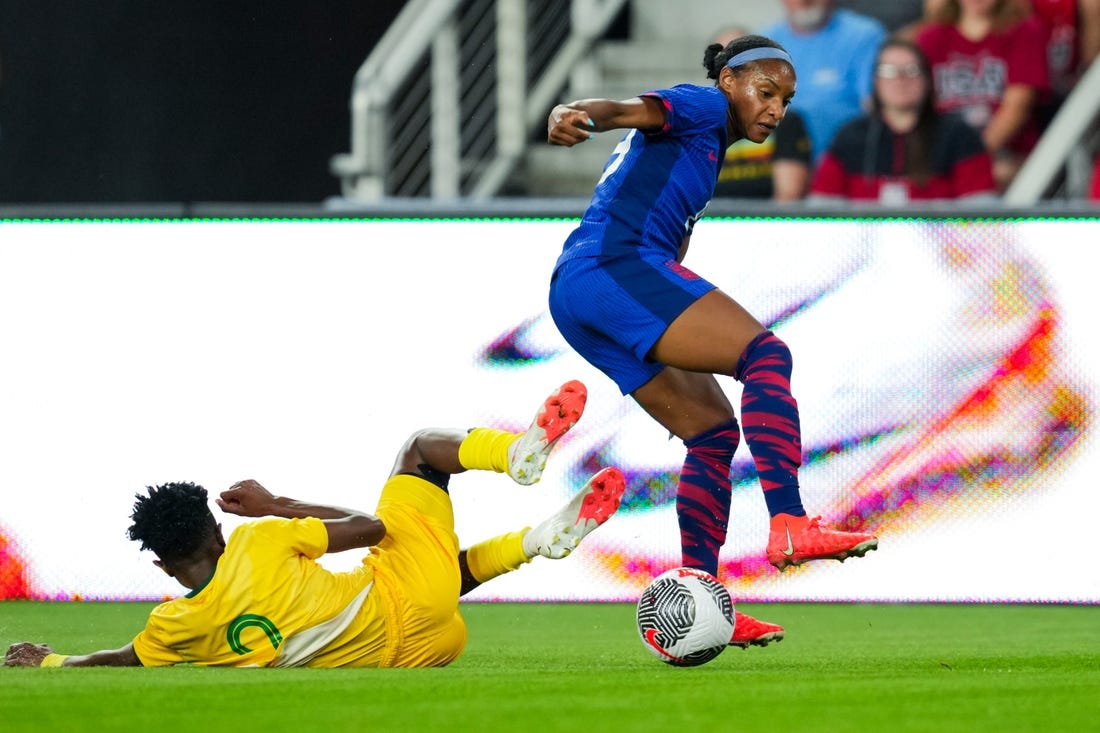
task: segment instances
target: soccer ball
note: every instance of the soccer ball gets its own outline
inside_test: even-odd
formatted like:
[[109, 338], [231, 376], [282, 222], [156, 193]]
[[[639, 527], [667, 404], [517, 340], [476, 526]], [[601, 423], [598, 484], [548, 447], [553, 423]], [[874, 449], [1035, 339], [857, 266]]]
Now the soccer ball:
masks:
[[656, 577], [643, 591], [637, 603], [636, 614], [637, 628], [645, 648], [663, 662], [675, 666], [698, 666], [715, 658], [727, 647], [733, 633], [735, 615], [733, 603], [727, 589], [712, 575], [704, 571], [690, 568], [675, 568]]

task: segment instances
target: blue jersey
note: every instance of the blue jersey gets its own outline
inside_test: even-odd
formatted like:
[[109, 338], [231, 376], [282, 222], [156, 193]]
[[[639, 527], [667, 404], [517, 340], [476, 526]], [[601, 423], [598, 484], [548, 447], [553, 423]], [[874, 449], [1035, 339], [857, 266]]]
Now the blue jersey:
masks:
[[682, 312], [715, 286], [677, 263], [680, 247], [711, 199], [727, 145], [728, 100], [717, 87], [681, 85], [647, 94], [660, 100], [667, 111], [665, 128], [649, 135], [632, 129], [614, 151], [579, 226], [568, 237], [551, 278], [549, 298], [550, 312], [561, 333], [582, 357], [613, 379], [624, 394], [631, 394], [665, 368], [650, 358], [650, 351], [671, 324]]
[[666, 109], [666, 124], [661, 131], [646, 134], [634, 129], [627, 133], [611, 155], [580, 224], [567, 239], [558, 263], [579, 257], [611, 258], [640, 248], [657, 251], [675, 259], [682, 243], [711, 199], [727, 145], [728, 100], [718, 88], [684, 84], [643, 95], [659, 99]]

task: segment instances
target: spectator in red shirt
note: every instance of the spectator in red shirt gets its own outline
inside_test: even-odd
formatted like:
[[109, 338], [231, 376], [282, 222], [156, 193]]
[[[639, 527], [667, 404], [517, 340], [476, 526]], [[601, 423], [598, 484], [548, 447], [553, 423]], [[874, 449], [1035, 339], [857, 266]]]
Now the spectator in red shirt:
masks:
[[1040, 96], [1049, 88], [1046, 55], [1046, 32], [1040, 21], [1032, 16], [1022, 20], [1016, 0], [946, 0], [935, 16], [917, 33], [917, 42], [928, 58], [932, 68], [938, 110], [960, 112], [967, 123], [980, 132], [986, 147], [994, 157], [994, 175], [1000, 191], [1007, 187], [1038, 140], [1040, 130], [1037, 109]]
[[[1046, 29], [1047, 59], [1050, 87], [1056, 98], [1064, 98], [1085, 70], [1100, 53], [1100, 0], [1013, 0], [1020, 19], [1033, 15]], [[920, 21], [906, 26], [905, 30], [915, 36], [917, 31], [942, 12], [947, 0], [924, 0], [924, 13]]]
[[991, 158], [978, 134], [955, 113], [937, 113], [930, 67], [926, 57], [912, 41], [896, 36], [887, 40], [879, 50], [874, 69], [873, 111], [850, 122], [840, 130], [821, 161], [813, 180], [811, 197], [815, 200], [862, 200], [900, 206], [910, 200], [942, 200], [992, 196], [995, 192]]
[[1062, 97], [1067, 95], [1082, 73], [1100, 53], [1100, 0], [1018, 0], [1022, 9], [1031, 14], [1041, 22], [1047, 33], [1047, 59], [1051, 88], [1056, 95]]
[[1050, 90], [1040, 101], [1040, 124], [1044, 126], [1052, 119], [1083, 73], [1100, 52], [1100, 0], [1016, 0], [1022, 11], [1034, 16], [1040, 22], [1046, 33], [1047, 60]]

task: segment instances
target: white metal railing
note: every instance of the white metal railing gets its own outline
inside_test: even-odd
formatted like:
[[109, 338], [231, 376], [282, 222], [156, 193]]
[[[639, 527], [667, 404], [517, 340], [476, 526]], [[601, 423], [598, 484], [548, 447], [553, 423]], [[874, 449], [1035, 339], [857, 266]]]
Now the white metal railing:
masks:
[[1094, 128], [1100, 109], [1100, 63], [1093, 62], [1074, 88], [1044, 132], [1036, 147], [1030, 154], [1004, 195], [1004, 203], [1009, 206], [1028, 206], [1038, 203], [1046, 194], [1065, 166], [1071, 198], [1080, 197], [1091, 169], [1092, 156], [1096, 153], [1090, 132]]
[[386, 147], [387, 112], [396, 91], [423, 54], [425, 44], [435, 37], [459, 4], [458, 0], [411, 0], [405, 6], [356, 73], [350, 102], [351, 118], [351, 152], [335, 156], [331, 162], [331, 171], [343, 180], [344, 195], [355, 198], [375, 199], [384, 195], [384, 174], [387, 160]]
[[604, 33], [628, 0], [570, 0], [566, 15], [563, 0], [410, 0], [355, 75], [351, 97], [351, 151], [331, 158], [330, 171], [340, 178], [345, 199], [368, 202], [394, 196], [424, 196], [440, 200], [463, 198], [482, 200], [493, 197], [503, 188], [525, 152], [530, 136], [544, 124], [545, 114], [566, 85], [576, 65]]

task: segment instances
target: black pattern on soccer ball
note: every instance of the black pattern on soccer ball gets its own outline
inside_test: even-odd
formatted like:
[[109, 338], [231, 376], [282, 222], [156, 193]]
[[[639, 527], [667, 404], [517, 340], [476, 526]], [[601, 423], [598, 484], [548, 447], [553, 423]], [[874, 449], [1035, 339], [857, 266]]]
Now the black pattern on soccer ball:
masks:
[[674, 578], [658, 579], [647, 588], [638, 604], [638, 622], [640, 629], [656, 629], [656, 639], [662, 648], [669, 649], [687, 636], [695, 620], [695, 606], [694, 599], [689, 589]]
[[[696, 666], [712, 660], [726, 648], [733, 629], [734, 608], [728, 592], [714, 577], [702, 571], [677, 569], [662, 574], [648, 585], [639, 598], [636, 611], [638, 630], [647, 649], [665, 663], [676, 666]], [[697, 603], [706, 607], [698, 608]]]
[[716, 581], [709, 579], [704, 579], [700, 578], [705, 588], [712, 597], [724, 616], [733, 620], [735, 612], [731, 597], [727, 589]]

